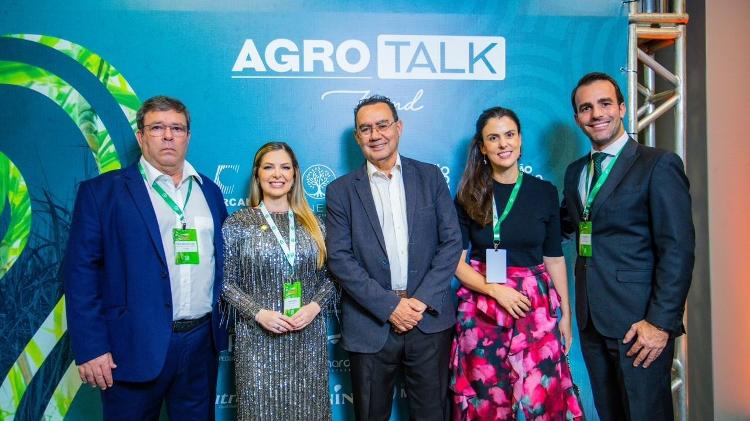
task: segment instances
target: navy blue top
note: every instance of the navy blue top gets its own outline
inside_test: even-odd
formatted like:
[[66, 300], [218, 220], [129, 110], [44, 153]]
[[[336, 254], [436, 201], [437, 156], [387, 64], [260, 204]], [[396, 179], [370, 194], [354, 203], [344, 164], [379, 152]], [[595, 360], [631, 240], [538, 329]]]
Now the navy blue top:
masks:
[[[543, 263], [543, 256], [552, 257], [562, 256], [559, 205], [557, 189], [553, 184], [526, 174], [514, 205], [501, 227], [501, 242], [500, 247], [508, 251], [508, 266], [534, 266]], [[482, 226], [470, 218], [462, 206], [455, 203], [461, 230], [464, 250], [469, 250], [470, 259], [485, 262], [485, 249], [493, 248], [493, 238], [492, 223]], [[493, 188], [498, 215], [502, 215], [503, 211], [515, 184], [503, 184], [493, 181]]]

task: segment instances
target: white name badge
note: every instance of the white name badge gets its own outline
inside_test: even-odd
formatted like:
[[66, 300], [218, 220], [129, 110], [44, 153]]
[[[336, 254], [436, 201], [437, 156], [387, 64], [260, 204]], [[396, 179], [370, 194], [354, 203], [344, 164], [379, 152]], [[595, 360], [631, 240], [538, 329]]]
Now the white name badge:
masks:
[[503, 284], [507, 283], [507, 251], [504, 249], [486, 249], [486, 279], [487, 283], [496, 283]]

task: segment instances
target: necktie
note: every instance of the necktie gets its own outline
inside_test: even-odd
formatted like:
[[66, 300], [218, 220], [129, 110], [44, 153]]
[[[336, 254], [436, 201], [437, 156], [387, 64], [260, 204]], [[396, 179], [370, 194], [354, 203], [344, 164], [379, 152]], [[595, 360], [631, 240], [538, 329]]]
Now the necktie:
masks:
[[609, 154], [602, 152], [593, 153], [591, 158], [593, 162], [593, 174], [589, 189], [589, 191], [593, 188], [602, 173], [602, 165], [603, 161]]

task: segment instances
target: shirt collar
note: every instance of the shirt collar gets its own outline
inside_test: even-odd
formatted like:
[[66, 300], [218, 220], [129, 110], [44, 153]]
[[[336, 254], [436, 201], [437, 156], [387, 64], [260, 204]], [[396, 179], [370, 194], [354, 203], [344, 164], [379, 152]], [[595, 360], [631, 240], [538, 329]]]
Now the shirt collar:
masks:
[[626, 133], [623, 133], [618, 139], [601, 151], [597, 151], [592, 148], [590, 154], [591, 155], [597, 152], [603, 152], [610, 156], [616, 156], [621, 150], [625, 145], [630, 136]]
[[[145, 171], [147, 179], [147, 183], [150, 187], [153, 183], [153, 182], [163, 177], [172, 178], [157, 169], [152, 165], [142, 156], [139, 161], [142, 165]], [[184, 161], [182, 178], [180, 184], [184, 183], [189, 177], [194, 177], [199, 184], [202, 184], [202, 179], [193, 166], [188, 161]]]
[[[371, 179], [377, 173], [385, 175], [385, 173], [379, 169], [373, 164], [369, 161], [366, 162], [368, 177]], [[393, 169], [401, 173], [401, 163], [400, 154], [397, 154], [397, 158]]]

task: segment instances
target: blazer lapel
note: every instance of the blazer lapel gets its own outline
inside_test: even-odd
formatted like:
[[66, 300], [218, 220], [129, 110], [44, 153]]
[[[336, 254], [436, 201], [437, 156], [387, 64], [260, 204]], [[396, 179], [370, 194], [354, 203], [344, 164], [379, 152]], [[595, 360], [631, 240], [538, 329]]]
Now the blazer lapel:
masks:
[[638, 156], [637, 151], [637, 142], [630, 138], [623, 147], [622, 151], [616, 161], [607, 179], [599, 192], [592, 205], [591, 214], [592, 221], [597, 212], [606, 201], [628, 172]]
[[414, 198], [418, 197], [417, 192], [417, 175], [415, 169], [408, 160], [401, 156], [402, 166], [402, 173], [404, 189], [404, 195], [406, 204], [407, 216], [408, 238], [411, 238], [412, 228], [415, 224], [413, 223], [416, 208], [416, 204]]
[[125, 169], [126, 185], [147, 228], [153, 245], [166, 267], [166, 259], [158, 224], [154, 210], [147, 190], [144, 181], [137, 168], [137, 163]]
[[[221, 248], [223, 247], [222, 228], [223, 222], [221, 218], [222, 213], [220, 207], [221, 205], [214, 200], [214, 197], [207, 192], [204, 188], [204, 185], [194, 180], [196, 184], [200, 187], [210, 211], [214, 228], [214, 240], [215, 255], [217, 258], [223, 255], [223, 251]], [[202, 174], [199, 175], [205, 180], [206, 176]]]
[[377, 239], [382, 249], [383, 253], [386, 253], [385, 241], [379, 221], [372, 193], [368, 176], [366, 170], [366, 164], [360, 169], [354, 182], [354, 186], [367, 216], [369, 220], [373, 230], [376, 234]]

